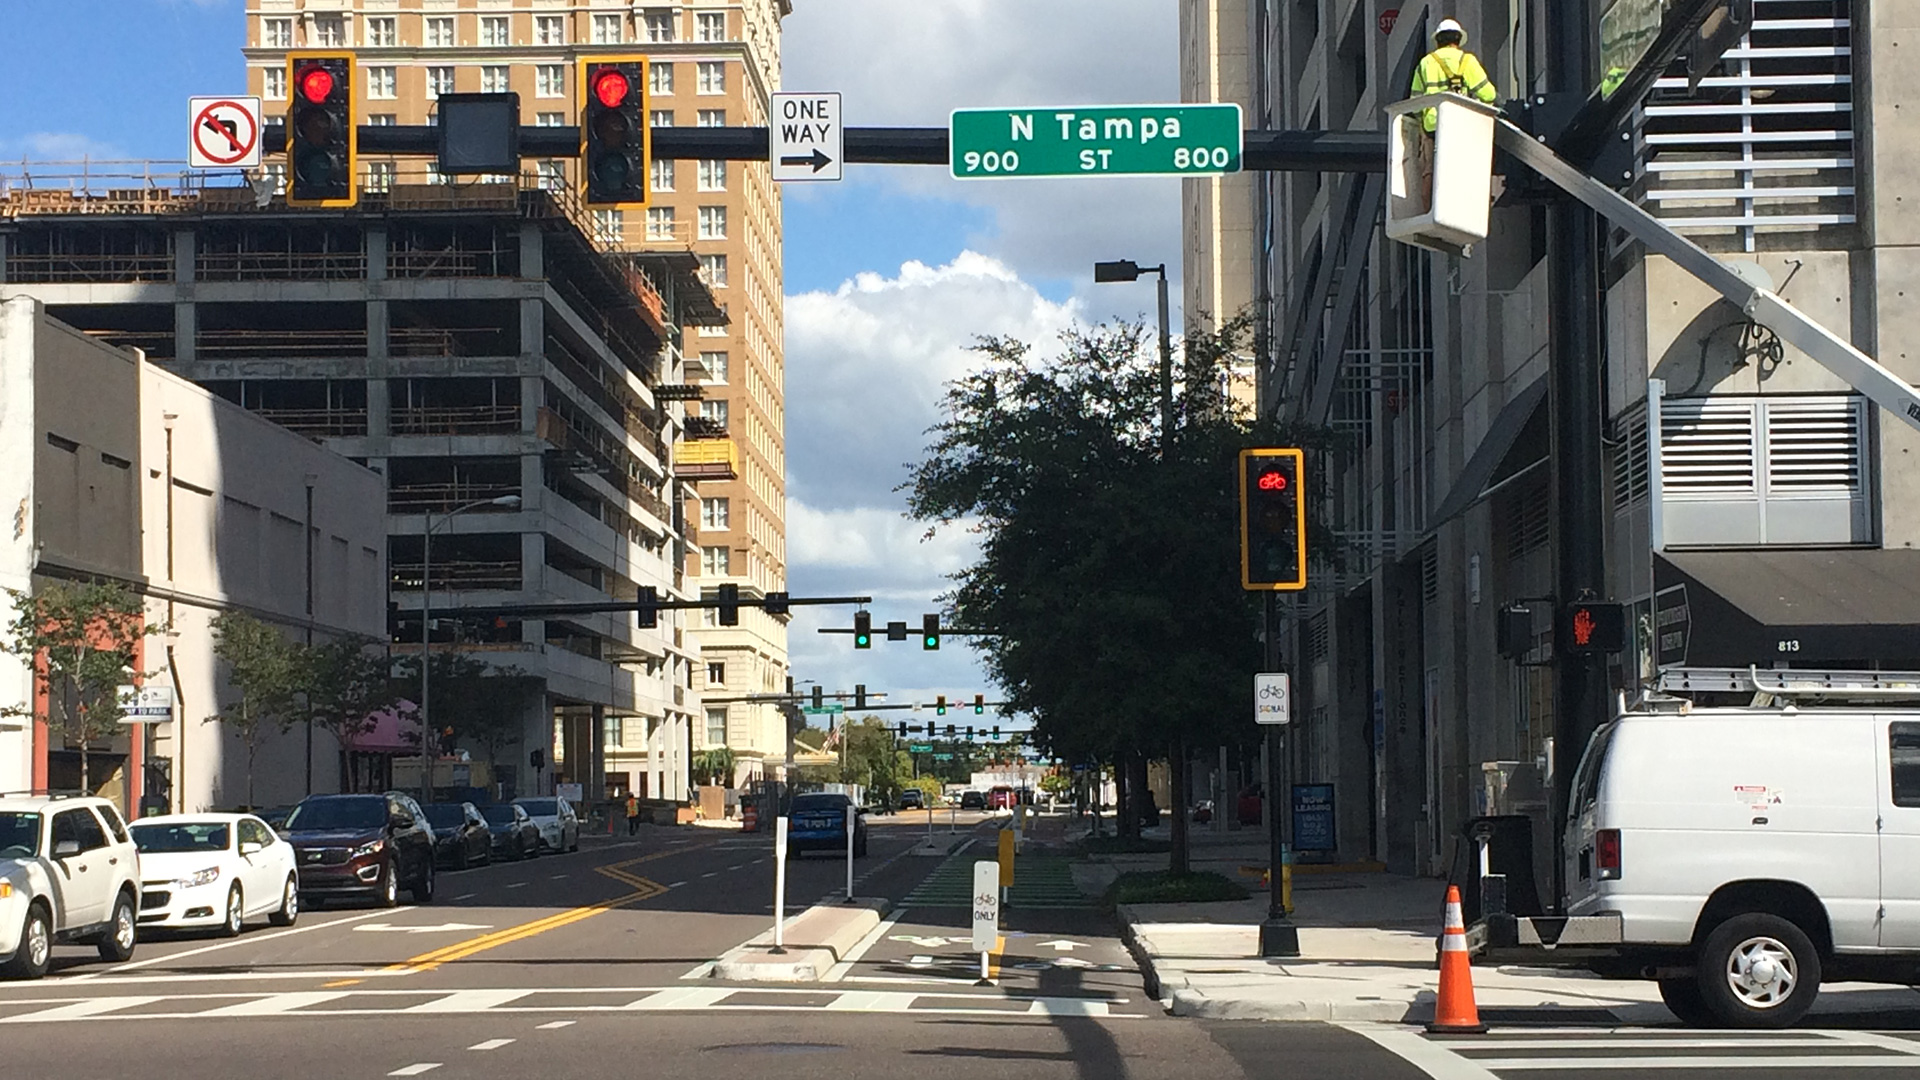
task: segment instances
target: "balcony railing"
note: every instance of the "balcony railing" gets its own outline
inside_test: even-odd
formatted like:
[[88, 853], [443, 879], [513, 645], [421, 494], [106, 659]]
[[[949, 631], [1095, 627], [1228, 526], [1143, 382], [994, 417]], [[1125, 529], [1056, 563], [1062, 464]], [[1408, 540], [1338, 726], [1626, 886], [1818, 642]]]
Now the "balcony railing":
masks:
[[674, 457], [675, 472], [680, 478], [698, 481], [730, 481], [738, 478], [738, 449], [730, 439], [698, 439], [682, 441], [676, 447]]
[[[521, 589], [522, 569], [519, 561], [485, 562], [435, 559], [432, 565], [433, 587], [436, 592], [444, 590], [496, 590], [515, 591]], [[416, 563], [392, 563], [390, 567], [391, 591], [420, 591], [424, 564]]]
[[517, 404], [406, 408], [395, 408], [391, 413], [392, 432], [396, 435], [454, 435], [509, 434], [520, 431], [520, 410]]
[[252, 408], [256, 414], [296, 433], [310, 437], [341, 436], [363, 436], [368, 432], [368, 417], [365, 409], [313, 408], [306, 409]]
[[389, 488], [388, 507], [390, 513], [446, 512], [458, 507], [510, 495], [519, 495], [521, 490], [518, 484], [484, 484], [465, 482], [398, 485]]

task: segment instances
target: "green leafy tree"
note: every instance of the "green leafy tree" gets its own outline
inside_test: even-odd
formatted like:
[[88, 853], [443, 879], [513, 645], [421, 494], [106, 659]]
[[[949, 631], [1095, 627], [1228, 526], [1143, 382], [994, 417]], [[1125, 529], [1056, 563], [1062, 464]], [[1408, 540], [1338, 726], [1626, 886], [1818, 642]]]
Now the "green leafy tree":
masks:
[[[365, 635], [346, 635], [317, 644], [304, 652], [304, 674], [307, 690], [300, 715], [334, 736], [349, 756], [374, 725], [374, 714], [397, 704], [400, 694], [384, 644]], [[348, 789], [358, 790], [358, 774], [348, 769]]]
[[730, 748], [721, 747], [695, 752], [690, 759], [692, 774], [696, 783], [703, 786], [724, 785], [730, 784], [736, 765], [736, 755]]
[[238, 693], [236, 699], [204, 722], [219, 722], [240, 740], [246, 756], [246, 805], [254, 806], [254, 776], [257, 753], [266, 734], [284, 734], [292, 727], [299, 710], [298, 701], [305, 682], [306, 666], [303, 650], [279, 630], [246, 613], [231, 611], [216, 616], [212, 622], [215, 655], [227, 664], [229, 686]]
[[[467, 741], [478, 747], [491, 767], [497, 760], [501, 750], [521, 742], [527, 699], [536, 682], [517, 666], [496, 667], [473, 654], [456, 649], [441, 648], [431, 654], [429, 718], [440, 737]], [[397, 665], [396, 697], [415, 697], [420, 680], [418, 654], [401, 659]], [[417, 727], [407, 735], [417, 740]]]
[[[12, 611], [0, 648], [33, 669], [36, 696], [46, 696], [49, 724], [79, 749], [81, 789], [91, 792], [90, 751], [93, 743], [118, 733], [123, 712], [118, 699], [118, 687], [134, 679], [137, 648], [144, 637], [164, 631], [165, 625], [147, 622], [141, 598], [120, 584], [108, 582], [73, 583], [56, 581], [43, 584], [33, 593], [8, 590]], [[35, 701], [0, 709], [6, 716], [35, 716]]]
[[[1251, 673], [1258, 670], [1257, 607], [1240, 589], [1236, 479], [1238, 451], [1262, 444], [1332, 449], [1331, 435], [1242, 418], [1224, 397], [1228, 361], [1243, 349], [1249, 322], [1242, 318], [1186, 340], [1171, 433], [1161, 429], [1157, 355], [1140, 326], [1106, 326], [1063, 334], [1058, 355], [1042, 359], [1025, 343], [997, 337], [980, 341], [981, 369], [949, 385], [943, 421], [907, 485], [910, 515], [931, 526], [970, 528], [980, 535], [980, 559], [956, 576], [955, 622], [996, 632], [973, 640], [1013, 708], [1034, 717], [1037, 744], [1068, 760], [1119, 760], [1142, 752], [1184, 759], [1184, 746], [1246, 735], [1251, 713]], [[1309, 549], [1325, 563], [1338, 554], [1329, 532], [1316, 521], [1309, 524]], [[1172, 868], [1185, 869], [1186, 853], [1178, 827]]]

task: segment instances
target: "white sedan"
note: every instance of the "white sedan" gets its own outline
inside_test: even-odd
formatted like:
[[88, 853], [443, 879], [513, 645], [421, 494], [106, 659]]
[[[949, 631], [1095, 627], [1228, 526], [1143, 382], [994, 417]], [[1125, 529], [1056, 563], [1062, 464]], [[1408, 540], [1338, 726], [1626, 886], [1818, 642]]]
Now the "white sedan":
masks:
[[541, 849], [555, 852], [578, 851], [580, 824], [576, 812], [567, 799], [555, 797], [522, 797], [513, 802], [523, 808], [539, 830]]
[[298, 915], [298, 880], [293, 847], [260, 819], [250, 814], [210, 813], [144, 817], [129, 827], [139, 852], [142, 875], [139, 926], [143, 928], [215, 929], [225, 936], [238, 935], [247, 919], [264, 915], [276, 926], [292, 926]]

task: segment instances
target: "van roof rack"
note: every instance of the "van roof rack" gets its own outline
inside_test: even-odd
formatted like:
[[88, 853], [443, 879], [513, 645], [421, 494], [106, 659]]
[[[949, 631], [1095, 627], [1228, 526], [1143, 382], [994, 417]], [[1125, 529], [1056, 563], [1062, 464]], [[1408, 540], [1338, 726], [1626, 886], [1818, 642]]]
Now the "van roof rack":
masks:
[[1659, 673], [1658, 690], [1671, 694], [1704, 693], [1752, 693], [1777, 698], [1837, 698], [1895, 700], [1920, 700], [1920, 672], [1795, 669], [1759, 669], [1756, 664], [1743, 668], [1666, 668]]

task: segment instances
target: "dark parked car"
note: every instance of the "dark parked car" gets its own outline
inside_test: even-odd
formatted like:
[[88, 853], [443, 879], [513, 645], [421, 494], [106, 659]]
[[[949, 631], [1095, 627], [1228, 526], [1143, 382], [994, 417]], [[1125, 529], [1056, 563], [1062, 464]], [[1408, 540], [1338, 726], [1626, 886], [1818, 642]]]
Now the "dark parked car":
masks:
[[899, 805], [901, 810], [916, 809], [924, 809], [924, 792], [918, 788], [907, 788], [901, 792]]
[[476, 863], [491, 862], [492, 840], [487, 821], [473, 804], [465, 802], [431, 803], [424, 807], [426, 818], [434, 833], [436, 863], [458, 869], [465, 869]]
[[419, 805], [402, 793], [310, 796], [290, 813], [283, 831], [295, 848], [302, 902], [315, 907], [318, 900], [337, 897], [370, 900], [387, 907], [396, 904], [400, 887], [408, 889], [414, 903], [430, 903], [434, 894], [433, 838]]
[[987, 800], [985, 794], [979, 791], [969, 790], [961, 794], [959, 805], [959, 809], [982, 810], [987, 809]]
[[817, 849], [843, 853], [846, 848], [846, 815], [851, 812], [855, 814], [854, 855], [859, 858], [866, 854], [868, 841], [867, 826], [862, 816], [864, 812], [853, 806], [850, 798], [844, 794], [810, 793], [796, 796], [791, 804], [788, 839], [788, 857], [794, 857], [805, 851]]
[[277, 832], [283, 830], [287, 819], [293, 809], [293, 806], [277, 806], [256, 811], [255, 815]]
[[523, 807], [516, 804], [489, 804], [478, 809], [489, 829], [493, 856], [517, 861], [539, 852], [539, 830]]

